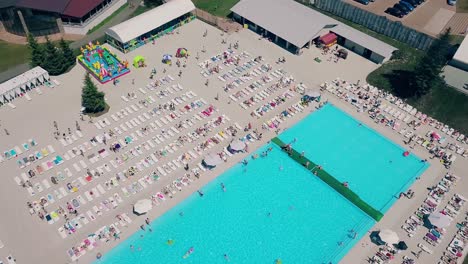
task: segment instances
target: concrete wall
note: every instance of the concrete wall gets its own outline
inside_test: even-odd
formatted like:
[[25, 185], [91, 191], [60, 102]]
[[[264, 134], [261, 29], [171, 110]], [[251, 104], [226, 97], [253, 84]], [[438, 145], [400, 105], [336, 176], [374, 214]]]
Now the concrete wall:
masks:
[[[350, 40], [346, 39], [344, 44], [344, 48], [345, 47], [351, 51], [360, 55], [363, 56], [366, 48], [359, 45]], [[376, 63], [380, 64], [390, 59], [391, 58], [386, 58], [383, 56], [374, 52], [372, 52], [370, 58], [368, 59]]]
[[109, 16], [126, 3], [127, 3], [127, 0], [118, 0], [116, 1], [115, 1], [109, 6], [102, 10], [101, 13], [90, 19], [87, 23], [82, 25], [82, 26], [79, 25], [63, 24], [64, 33], [69, 34], [86, 35], [89, 30], [100, 23]]
[[376, 63], [383, 63], [390, 59], [391, 58], [385, 58], [385, 57], [373, 52], [372, 53], [370, 59], [372, 61]]

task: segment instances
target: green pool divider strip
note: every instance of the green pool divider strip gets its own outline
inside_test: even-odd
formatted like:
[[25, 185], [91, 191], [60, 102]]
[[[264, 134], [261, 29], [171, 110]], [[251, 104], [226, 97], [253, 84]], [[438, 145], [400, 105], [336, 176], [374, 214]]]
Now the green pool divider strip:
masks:
[[[318, 170], [316, 168], [317, 174], [313, 174], [316, 176], [351, 202], [376, 221], [380, 221], [383, 216], [383, 214], [368, 204], [363, 200], [354, 192], [350, 189], [346, 187], [339, 181], [324, 170]], [[317, 165], [305, 157], [302, 157], [300, 153], [293, 149], [292, 150], [292, 155], [290, 155], [291, 158], [303, 166], [305, 166], [308, 161], [309, 163], [308, 169], [311, 173], [315, 172], [313, 170], [315, 167]], [[271, 141], [282, 148], [285, 145], [279, 138], [275, 137]]]

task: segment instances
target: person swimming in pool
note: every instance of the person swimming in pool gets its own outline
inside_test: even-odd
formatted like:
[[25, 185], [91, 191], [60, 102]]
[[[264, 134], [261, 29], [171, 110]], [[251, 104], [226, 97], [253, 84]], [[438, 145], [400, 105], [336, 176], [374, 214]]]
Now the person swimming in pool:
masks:
[[224, 193], [225, 191], [226, 193], [226, 189], [224, 183], [221, 183], [221, 187]]
[[200, 197], [203, 197], [204, 195], [205, 194], [201, 191], [199, 190], [197, 191]]
[[229, 262], [230, 260], [228, 255], [226, 254], [224, 254], [224, 256], [225, 260]]

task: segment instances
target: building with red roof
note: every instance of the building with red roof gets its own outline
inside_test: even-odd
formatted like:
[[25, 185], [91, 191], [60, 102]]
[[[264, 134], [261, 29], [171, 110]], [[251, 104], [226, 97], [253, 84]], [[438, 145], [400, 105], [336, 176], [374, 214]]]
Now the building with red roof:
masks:
[[90, 29], [99, 23], [116, 10], [127, 2], [127, 0], [6, 0], [0, 3], [0, 21], [3, 27], [0, 27], [9, 32], [18, 35], [24, 36], [29, 32], [36, 36], [48, 35], [58, 33], [85, 34]]

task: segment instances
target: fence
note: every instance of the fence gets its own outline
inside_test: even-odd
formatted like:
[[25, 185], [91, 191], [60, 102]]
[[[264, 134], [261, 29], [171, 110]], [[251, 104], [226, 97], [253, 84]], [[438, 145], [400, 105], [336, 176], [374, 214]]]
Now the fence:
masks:
[[315, 7], [319, 9], [333, 14], [366, 27], [371, 30], [407, 44], [415, 48], [423, 50], [427, 50], [434, 40], [434, 38], [430, 36], [403, 25], [401, 22], [388, 20], [385, 16], [380, 16], [349, 4], [339, 0], [317, 0], [313, 1], [309, 0], [300, 0], [301, 3], [308, 4], [314, 2]]
[[229, 31], [238, 30], [241, 26], [238, 24], [228, 19], [215, 16], [207, 12], [197, 8], [193, 13], [197, 18], [220, 29], [224, 31]]

